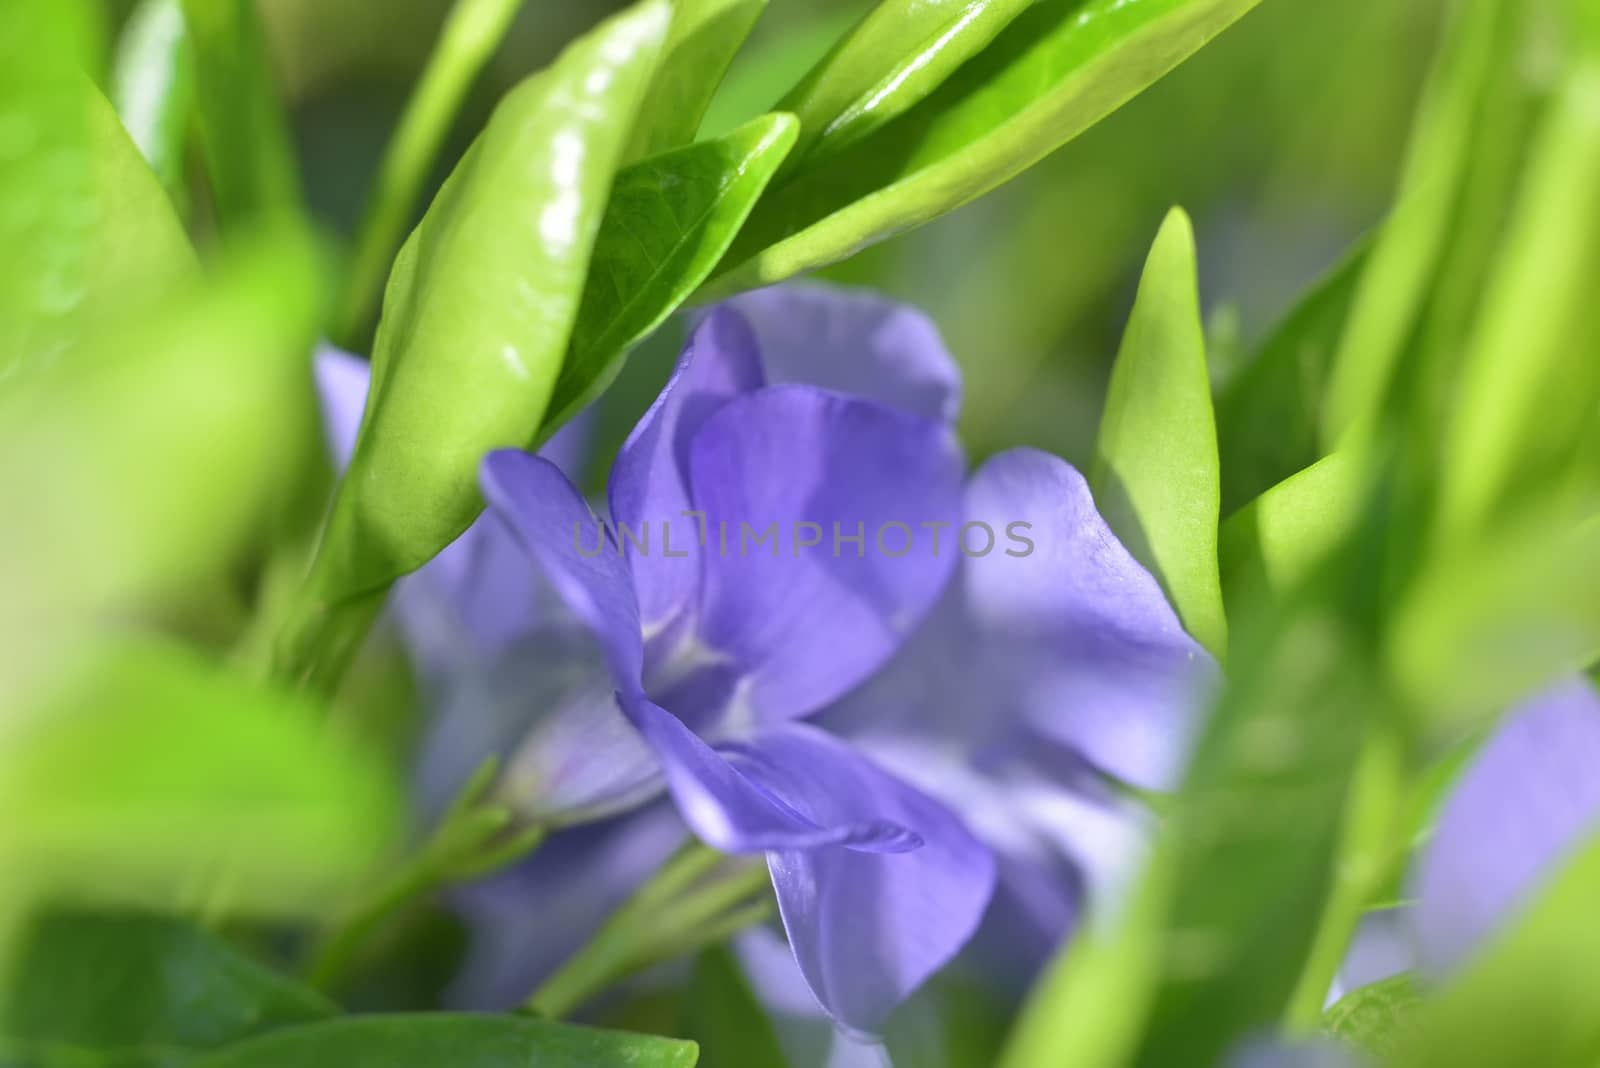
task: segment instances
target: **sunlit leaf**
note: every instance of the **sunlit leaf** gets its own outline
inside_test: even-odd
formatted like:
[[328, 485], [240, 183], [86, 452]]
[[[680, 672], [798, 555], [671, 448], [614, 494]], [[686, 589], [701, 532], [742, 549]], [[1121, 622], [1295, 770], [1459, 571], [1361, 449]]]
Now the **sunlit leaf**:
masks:
[[196, 98], [193, 60], [180, 0], [143, 0], [129, 17], [117, 47], [111, 93], [118, 113], [133, 140], [181, 212], [187, 199], [187, 150], [190, 125], [195, 116]]
[[1261, 585], [1279, 592], [1293, 587], [1348, 533], [1357, 516], [1366, 484], [1357, 452], [1337, 452], [1326, 457], [1270, 489], [1223, 522], [1220, 539], [1221, 572], [1229, 603]]
[[1098, 507], [1120, 539], [1160, 579], [1188, 631], [1217, 656], [1226, 653], [1227, 631], [1217, 558], [1220, 482], [1217, 443], [1197, 286], [1194, 239], [1188, 217], [1176, 208], [1167, 218], [1152, 247], [1115, 364], [1101, 424], [1091, 482]]
[[653, 330], [694, 291], [725, 251], [793, 143], [797, 125], [792, 117], [781, 113], [760, 117], [726, 137], [698, 143], [636, 164], [617, 175], [596, 241], [580, 310], [544, 423], [548, 434], [600, 393], [615, 376], [629, 347]]
[[1422, 1002], [1415, 981], [1409, 973], [1403, 973], [1350, 992], [1324, 1012], [1323, 1031], [1371, 1055], [1385, 1055], [1396, 1048], [1413, 1026], [1413, 1016]]
[[708, 290], [717, 294], [766, 285], [839, 260], [875, 242], [918, 226], [979, 196], [1015, 176], [1146, 88], [1255, 5], [1256, 0], [1045, 0], [1016, 18], [993, 42], [905, 115], [814, 169], [808, 169], [766, 198], [727, 257], [725, 269]]
[[642, 104], [624, 158], [627, 163], [654, 156], [693, 141], [702, 119], [737, 52], [766, 7], [767, 0], [673, 0], [672, 22], [650, 90]]

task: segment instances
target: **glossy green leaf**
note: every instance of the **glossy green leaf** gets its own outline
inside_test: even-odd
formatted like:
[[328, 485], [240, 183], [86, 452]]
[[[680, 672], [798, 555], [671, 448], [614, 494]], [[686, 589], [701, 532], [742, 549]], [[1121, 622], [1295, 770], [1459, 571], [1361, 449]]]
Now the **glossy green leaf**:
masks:
[[767, 285], [844, 258], [877, 241], [911, 229], [980, 196], [1029, 167], [1153, 83], [1255, 5], [1257, 0], [1049, 0], [1033, 5], [919, 105], [895, 121], [769, 195], [751, 219], [708, 291], [717, 295]]
[[881, 0], [784, 98], [777, 107], [795, 114], [801, 121], [801, 138], [787, 171], [802, 163], [812, 164], [860, 140], [923, 100], [968, 59], [984, 48], [1034, 0]]
[[636, 164], [617, 175], [596, 241], [580, 310], [544, 422], [546, 436], [592, 400], [615, 378], [628, 348], [655, 329], [715, 267], [794, 142], [796, 127], [794, 117], [780, 113], [760, 117], [724, 138], [698, 143]]
[[14, 894], [20, 885], [36, 898], [203, 909], [217, 914], [314, 915], [361, 883], [392, 844], [401, 808], [396, 786], [373, 760], [329, 733], [320, 709], [250, 682], [175, 644], [143, 641], [78, 656], [66, 678], [25, 708], [11, 707], [0, 752], [0, 808], [28, 816], [0, 825], [0, 860]]
[[191, 1062], [193, 1068], [395, 1068], [612, 1068], [693, 1068], [698, 1053], [693, 1043], [658, 1037], [603, 1031], [517, 1016], [418, 1014], [350, 1017], [283, 1031], [247, 1041]]
[[1412, 331], [1417, 325], [1431, 281], [1447, 239], [1454, 205], [1463, 181], [1479, 101], [1493, 69], [1497, 49], [1509, 46], [1503, 23], [1510, 5], [1496, 0], [1459, 5], [1425, 90], [1414, 124], [1393, 211], [1369, 253], [1351, 305], [1327, 386], [1320, 437], [1325, 452], [1334, 448], [1347, 432], [1367, 436], [1374, 430]]
[[12, 967], [13, 981], [0, 990], [0, 1047], [26, 1060], [50, 1058], [52, 1050], [65, 1049], [129, 1063], [141, 1057], [153, 1065], [279, 1028], [332, 1017], [339, 1011], [331, 1001], [272, 972], [187, 922], [154, 913], [51, 911], [29, 923]]
[[1503, 246], [1482, 298], [1483, 309], [1462, 362], [1456, 387], [1456, 403], [1443, 454], [1440, 521], [1455, 534], [1487, 522], [1515, 490], [1566, 462], [1600, 410], [1600, 361], [1589, 347], [1573, 340], [1582, 335], [1581, 317], [1593, 314], [1593, 295], [1600, 284], [1600, 152], [1600, 50], [1577, 56], [1564, 76], [1538, 134]]
[[671, 150], [693, 141], [711, 101], [742, 44], [766, 7], [767, 0], [673, 0], [672, 22], [652, 84], [640, 111], [624, 159], [629, 163]]
[[189, 128], [195, 114], [196, 96], [193, 60], [180, 0], [143, 0], [130, 15], [118, 43], [113, 72], [111, 95], [124, 126], [180, 212], [187, 203], [187, 152]]
[[275, 83], [255, 0], [180, 0], [194, 59], [200, 133], [210, 181], [220, 214], [228, 224], [248, 223], [264, 216], [298, 215], [301, 210], [300, 180], [286, 116]]
[[1350, 992], [1325, 1011], [1322, 1026], [1326, 1033], [1369, 1055], [1382, 1057], [1396, 1050], [1414, 1026], [1414, 1018], [1422, 1000], [1410, 973], [1403, 973]]
[[1318, 443], [1321, 410], [1327, 377], [1358, 279], [1365, 268], [1370, 241], [1362, 241], [1301, 297], [1238, 373], [1217, 393], [1216, 417], [1222, 473], [1222, 514], [1230, 516], [1259, 496], [1317, 462], [1322, 456]]
[[1384, 1063], [1401, 1068], [1592, 1068], [1600, 1051], [1600, 971], [1593, 964], [1600, 956], [1600, 917], [1596, 917], [1595, 902], [1600, 899], [1600, 840], [1579, 847], [1545, 884], [1530, 895], [1525, 907], [1466, 965], [1464, 971], [1431, 996], [1416, 1013], [1415, 1024]]
[[684, 1001], [684, 1032], [699, 1044], [701, 1068], [786, 1068], [787, 1062], [767, 1011], [757, 998], [731, 950], [724, 946], [704, 951], [697, 957]]
[[372, 386], [354, 457], [338, 493], [299, 617], [291, 622], [281, 655], [294, 678], [323, 653], [325, 614], [338, 603], [362, 599], [369, 604], [398, 576], [419, 567], [463, 531], [482, 509], [476, 474], [483, 455], [496, 447], [527, 447], [543, 421], [578, 310], [590, 256], [622, 146], [668, 27], [666, 0], [649, 0], [610, 20], [568, 48], [552, 67], [524, 81], [507, 94], [399, 254], [388, 285], [374, 356]]
[[1224, 655], [1228, 638], [1217, 556], [1220, 491], [1218, 452], [1198, 295], [1193, 233], [1187, 216], [1175, 208], [1167, 217], [1152, 247], [1112, 374], [1091, 479], [1099, 509], [1122, 541], [1162, 582], [1187, 630], [1215, 654]]
[[1221, 529], [1219, 554], [1223, 581], [1229, 605], [1260, 587], [1280, 591], [1288, 590], [1309, 574], [1313, 567], [1349, 533], [1367, 487], [1359, 459], [1355, 452], [1339, 452], [1328, 456], [1272, 488], [1225, 521]]
[[1228, 686], [1206, 723], [1179, 794], [1165, 810], [1165, 822], [1138, 892], [1069, 945], [1038, 986], [1002, 1063], [1007, 1068], [1066, 1063], [1076, 1068], [1167, 1068], [1179, 1064], [1221, 1064], [1225, 1052], [1245, 1037], [1270, 1029], [1281, 1018], [1316, 939], [1367, 732], [1385, 704], [1372, 637], [1376, 582], [1361, 539], [1343, 550], [1278, 609], [1254, 615], [1236, 632]]

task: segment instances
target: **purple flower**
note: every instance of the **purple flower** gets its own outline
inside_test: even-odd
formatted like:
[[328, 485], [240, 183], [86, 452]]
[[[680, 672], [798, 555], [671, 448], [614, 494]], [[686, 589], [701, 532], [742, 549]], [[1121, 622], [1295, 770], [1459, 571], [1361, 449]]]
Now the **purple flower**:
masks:
[[[474, 668], [443, 688], [469, 715], [442, 717], [443, 730], [474, 718], [492, 734], [514, 724], [522, 734], [507, 777], [514, 798], [532, 816], [553, 824], [589, 819], [638, 804], [665, 784], [690, 827], [705, 841], [729, 852], [766, 852], [790, 944], [817, 999], [844, 1025], [867, 1031], [966, 942], [989, 900], [995, 876], [991, 855], [950, 811], [803, 719], [853, 688], [889, 658], [940, 596], [958, 555], [948, 537], [937, 552], [932, 541], [960, 523], [962, 458], [949, 424], [957, 405], [957, 373], [924, 317], [873, 299], [801, 287], [746, 297], [700, 322], [668, 386], [623, 446], [611, 474], [606, 531], [555, 463], [515, 451], [494, 452], [483, 463], [483, 485], [492, 510], [591, 637], [587, 642], [559, 621], [503, 626], [524, 605], [525, 571], [472, 571], [502, 534], [485, 534], [486, 517], [453, 548], [466, 563], [433, 582], [437, 561], [411, 580], [444, 589], [456, 605]], [[473, 596], [506, 584], [518, 592], [512, 603]], [[776, 323], [789, 341], [764, 345], [743, 311], [769, 337]], [[745, 524], [764, 539], [744, 548]], [[398, 615], [412, 614], [401, 589]]]

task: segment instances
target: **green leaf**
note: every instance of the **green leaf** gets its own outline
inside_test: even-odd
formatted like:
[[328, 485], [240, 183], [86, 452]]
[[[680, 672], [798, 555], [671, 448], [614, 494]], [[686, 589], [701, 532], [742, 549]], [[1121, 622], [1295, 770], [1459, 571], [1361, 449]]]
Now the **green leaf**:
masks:
[[1227, 633], [1217, 558], [1220, 489], [1218, 452], [1197, 287], [1194, 239], [1187, 215], [1175, 208], [1167, 217], [1152, 247], [1112, 374], [1091, 481], [1099, 509], [1122, 541], [1162, 582], [1187, 630], [1218, 657], [1226, 653]]
[[224, 222], [234, 225], [273, 216], [299, 217], [302, 209], [299, 175], [287, 118], [275, 87], [263, 29], [254, 0], [180, 0], [194, 57], [200, 133], [213, 193]]
[[1323, 409], [1320, 439], [1325, 450], [1336, 448], [1345, 434], [1370, 435], [1376, 427], [1402, 355], [1415, 328], [1448, 236], [1453, 207], [1463, 182], [1478, 105], [1492, 71], [1497, 49], [1508, 47], [1503, 19], [1508, 5], [1498, 0], [1484, 0], [1457, 8], [1415, 118], [1394, 209], [1366, 258], [1334, 361]]
[[192, 1068], [390, 1068], [630, 1068], [693, 1068], [698, 1054], [692, 1042], [617, 1032], [610, 1032], [515, 1016], [479, 1016], [448, 1014], [362, 1016], [333, 1020], [265, 1035], [192, 1061]]
[[48, 899], [202, 908], [219, 914], [314, 915], [370, 877], [370, 868], [392, 845], [401, 806], [394, 785], [373, 761], [330, 734], [319, 708], [259, 687], [172, 643], [126, 642], [92, 656], [81, 652], [66, 680], [50, 687], [48, 697], [12, 714], [0, 752], [0, 808], [28, 815], [0, 826], [0, 865], [8, 874], [8, 892]]
[[822, 165], [806, 171], [763, 201], [708, 290], [716, 295], [767, 285], [846, 257], [875, 242], [918, 226], [975, 198], [1015, 176], [1146, 88], [1255, 5], [1257, 0], [1089, 0], [1047, 0], [1032, 6], [917, 107]]
[[1002, 1063], [1007, 1068], [1060, 1063], [1079, 1068], [1221, 1064], [1224, 1052], [1246, 1036], [1275, 1026], [1290, 1000], [1322, 915], [1368, 729], [1387, 704], [1372, 636], [1378, 596], [1365, 537], [1352, 541], [1291, 596], [1239, 629], [1230, 665], [1230, 683], [1208, 719], [1179, 794], [1166, 809], [1166, 821], [1139, 891], [1112, 916], [1091, 917], [1087, 930], [1069, 944], [1036, 989]]
[[183, 920], [150, 913], [99, 913], [56, 911], [44, 914], [27, 927], [12, 970], [17, 979], [0, 992], [0, 1047], [9, 1047], [25, 1058], [48, 1056], [53, 1046], [132, 1061], [141, 1055], [156, 1064], [279, 1028], [332, 1017], [339, 1011], [331, 1001], [272, 972]]
[[497, 447], [527, 447], [542, 423], [580, 304], [583, 283], [620, 152], [667, 28], [666, 0], [649, 0], [608, 21], [567, 49], [551, 68], [524, 81], [508, 93], [400, 252], [387, 288], [375, 350], [371, 391], [352, 463], [339, 489], [298, 617], [291, 619], [279, 653], [284, 672], [299, 679], [324, 655], [337, 662], [350, 650], [331, 648], [324, 632], [342, 602], [365, 612], [395, 578], [424, 564], [467, 527], [482, 509], [476, 476], [483, 454]]
[[1314, 464], [1322, 456], [1318, 443], [1321, 409], [1328, 373], [1357, 283], [1365, 267], [1371, 240], [1362, 240], [1335, 267], [1305, 293], [1285, 318], [1275, 327], [1244, 367], [1219, 391], [1215, 405], [1221, 463], [1223, 515], [1231, 515], [1262, 494]]
[[1600, 971], [1593, 964], [1600, 956], [1600, 922], [1593, 907], [1600, 896], [1600, 840], [1593, 840], [1578, 849], [1484, 948], [1473, 956], [1464, 971], [1426, 1001], [1387, 1064], [1405, 1068], [1592, 1068], [1600, 1047]]
[[802, 163], [813, 164], [868, 136], [924, 99], [968, 59], [983, 49], [1034, 0], [882, 0], [778, 103], [778, 109], [794, 113], [801, 121], [801, 138], [787, 171]]
[[1350, 992], [1325, 1011], [1321, 1025], [1326, 1033], [1369, 1055], [1380, 1057], [1390, 1054], [1401, 1044], [1414, 1025], [1414, 1017], [1422, 1002], [1411, 974], [1403, 973]]
[[671, 25], [654, 79], [639, 112], [624, 160], [629, 163], [671, 150], [693, 141], [712, 99], [740, 47], [766, 7], [767, 0], [674, 0]]
[[544, 422], [544, 437], [593, 400], [615, 377], [629, 348], [651, 332], [694, 291], [722, 256], [794, 142], [797, 126], [792, 116], [779, 113], [759, 117], [723, 139], [701, 142], [636, 164], [617, 175], [596, 241], [578, 318]]
[[1270, 489], [1223, 523], [1220, 538], [1220, 559], [1224, 586], [1230, 606], [1257, 587], [1281, 591], [1292, 588], [1349, 533], [1367, 488], [1366, 477], [1356, 453], [1340, 452], [1331, 454]]
[[187, 139], [197, 104], [193, 58], [180, 0], [143, 0], [129, 17], [116, 50], [111, 97], [126, 129], [180, 212], [187, 204]]
[[697, 957], [689, 987], [684, 999], [684, 1033], [696, 1040], [701, 1050], [700, 1064], [705, 1068], [785, 1068], [787, 1062], [765, 1007], [760, 1003], [731, 951], [724, 946], [704, 951]]

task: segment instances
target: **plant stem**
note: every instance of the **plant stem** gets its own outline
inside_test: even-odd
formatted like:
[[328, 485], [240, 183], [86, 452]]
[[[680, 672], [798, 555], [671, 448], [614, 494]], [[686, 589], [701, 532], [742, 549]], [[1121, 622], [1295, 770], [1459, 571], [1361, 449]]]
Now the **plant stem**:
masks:
[[1372, 736], [1356, 769], [1347, 804], [1346, 825], [1329, 896], [1306, 962], [1286, 1011], [1285, 1026], [1291, 1035], [1304, 1036], [1314, 1034], [1320, 1025], [1324, 1003], [1375, 892], [1384, 884], [1392, 864], [1405, 852], [1396, 848], [1399, 818], [1403, 814], [1407, 771], [1404, 748], [1394, 728], [1385, 726]]
[[772, 911], [767, 872], [763, 863], [727, 856], [694, 841], [676, 854], [608, 918], [591, 940], [549, 976], [525, 1002], [525, 1011], [555, 1020], [564, 1017], [610, 985], [645, 968], [722, 941], [737, 931], [768, 918]]
[[471, 84], [502, 39], [520, 5], [520, 0], [456, 0], [442, 29], [437, 44], [382, 159], [359, 234], [349, 280], [335, 327], [335, 338], [346, 347], [357, 346], [361, 329], [373, 314], [381, 287], [429, 170]]

